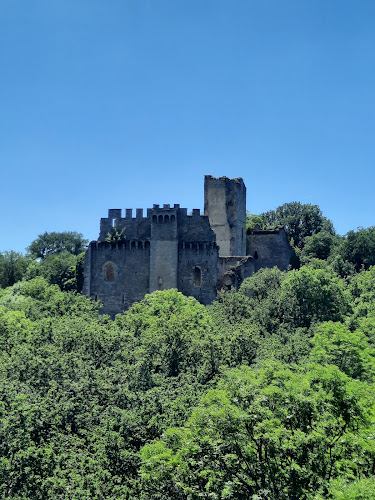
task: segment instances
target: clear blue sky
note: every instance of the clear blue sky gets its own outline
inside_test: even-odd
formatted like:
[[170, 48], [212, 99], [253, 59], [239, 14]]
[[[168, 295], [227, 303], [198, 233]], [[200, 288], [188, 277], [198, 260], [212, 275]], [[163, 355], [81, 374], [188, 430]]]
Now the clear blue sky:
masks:
[[249, 211], [257, 214], [289, 201], [318, 204], [341, 235], [358, 226], [375, 226], [375, 0], [0, 0], [0, 109], [1, 223], [0, 250], [22, 250], [43, 231], [77, 230], [91, 240], [98, 237], [100, 217], [106, 217], [108, 208], [148, 208], [154, 203], [179, 203], [189, 209], [203, 207], [203, 174], [243, 178], [247, 186]]

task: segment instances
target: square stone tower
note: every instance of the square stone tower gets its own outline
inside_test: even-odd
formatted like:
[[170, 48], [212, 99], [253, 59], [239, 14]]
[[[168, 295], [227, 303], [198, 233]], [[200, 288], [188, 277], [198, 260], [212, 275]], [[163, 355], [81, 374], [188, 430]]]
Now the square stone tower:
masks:
[[206, 174], [204, 184], [204, 213], [208, 216], [211, 227], [216, 235], [217, 244], [219, 245], [219, 257], [236, 256], [246, 256], [246, 188], [242, 178], [230, 179], [226, 177], [216, 178]]

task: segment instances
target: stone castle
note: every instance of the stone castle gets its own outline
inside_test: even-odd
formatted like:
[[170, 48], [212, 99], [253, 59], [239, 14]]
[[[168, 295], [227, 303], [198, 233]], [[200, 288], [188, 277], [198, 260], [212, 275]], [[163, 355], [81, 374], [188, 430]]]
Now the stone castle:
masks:
[[205, 305], [214, 301], [218, 290], [238, 288], [242, 281], [261, 268], [277, 266], [284, 271], [289, 265], [291, 250], [284, 230], [262, 230], [258, 228], [246, 235], [246, 186], [241, 178], [230, 179], [226, 177], [215, 178], [207, 175], [204, 182], [204, 214], [194, 208], [191, 214], [177, 204], [154, 205], [144, 218], [143, 209], [136, 209], [135, 218], [131, 209], [126, 209], [124, 218], [121, 209], [109, 209], [107, 218], [101, 218], [99, 239], [90, 243], [85, 256], [83, 294], [103, 303], [103, 312], [112, 316], [127, 309], [135, 302], [142, 300], [146, 294], [154, 291], [175, 288], [187, 296], [192, 296]]

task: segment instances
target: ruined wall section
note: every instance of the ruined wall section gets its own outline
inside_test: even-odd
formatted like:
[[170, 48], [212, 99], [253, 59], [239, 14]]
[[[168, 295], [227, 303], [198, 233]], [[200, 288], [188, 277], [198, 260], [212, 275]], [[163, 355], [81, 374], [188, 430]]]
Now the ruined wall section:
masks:
[[217, 290], [229, 290], [233, 289], [238, 290], [244, 279], [245, 279], [253, 275], [256, 270], [256, 261], [252, 256], [240, 257], [232, 256], [234, 257], [220, 257], [218, 263], [218, 273]]
[[204, 212], [209, 218], [210, 224], [216, 236], [220, 256], [233, 256], [237, 255], [246, 256], [246, 188], [241, 178], [230, 179], [226, 177], [216, 178], [206, 174], [204, 184]]
[[247, 252], [249, 255], [254, 257], [256, 271], [262, 268], [266, 267], [270, 268], [276, 266], [283, 271], [288, 269], [292, 253], [292, 249], [290, 245], [284, 229], [274, 230], [266, 230], [254, 229], [251, 234], [247, 235]]
[[91, 242], [85, 256], [84, 275], [84, 288], [83, 293], [94, 300], [102, 302], [104, 307], [102, 312], [113, 316], [118, 313], [129, 308], [133, 303], [142, 300], [149, 291], [150, 269], [150, 240], [127, 240], [118, 244], [113, 244], [105, 242]]

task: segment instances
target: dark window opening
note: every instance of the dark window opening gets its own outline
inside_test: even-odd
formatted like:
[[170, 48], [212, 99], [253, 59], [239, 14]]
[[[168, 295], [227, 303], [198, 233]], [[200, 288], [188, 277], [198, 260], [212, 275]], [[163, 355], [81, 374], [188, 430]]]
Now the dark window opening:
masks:
[[165, 222], [169, 223], [169, 217], [167, 214], [165, 217]]
[[159, 215], [158, 222], [161, 223], [163, 222], [163, 216], [161, 215]]
[[194, 286], [199, 287], [201, 286], [201, 269], [199, 267], [195, 267], [194, 270]]
[[258, 259], [258, 253], [256, 250], [254, 253], [254, 258], [257, 259]]
[[152, 219], [154, 223], [157, 223], [157, 216], [155, 215], [153, 215], [153, 219]]
[[114, 265], [111, 263], [107, 263], [105, 266], [105, 281], [114, 281], [115, 277], [115, 272]]

